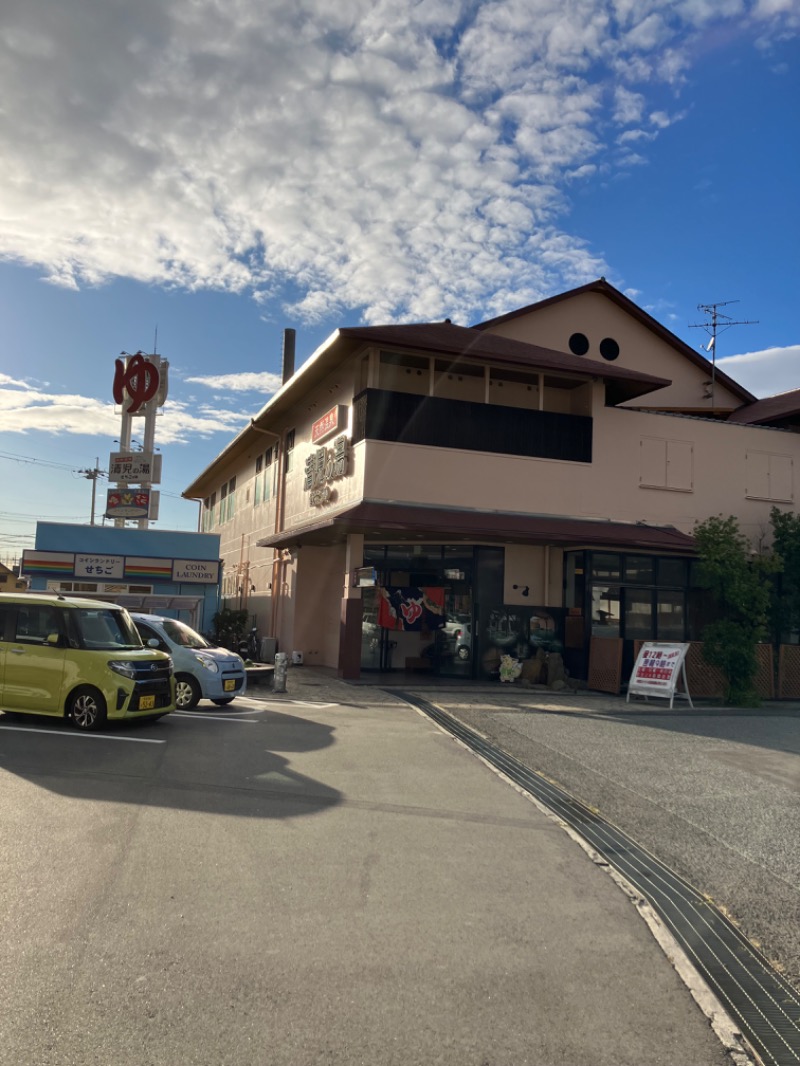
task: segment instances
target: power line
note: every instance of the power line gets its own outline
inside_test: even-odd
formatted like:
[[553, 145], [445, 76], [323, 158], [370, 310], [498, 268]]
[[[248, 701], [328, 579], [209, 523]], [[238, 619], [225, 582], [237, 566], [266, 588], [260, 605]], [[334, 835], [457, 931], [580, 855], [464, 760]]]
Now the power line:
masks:
[[9, 522], [20, 522], [28, 520], [29, 518], [42, 519], [46, 521], [80, 521], [83, 515], [30, 515], [23, 511], [0, 511], [0, 521]]
[[0, 459], [4, 459], [20, 463], [29, 463], [49, 468], [69, 470], [75, 470], [74, 466], [63, 464], [28, 456], [21, 455], [16, 453], [0, 452]]

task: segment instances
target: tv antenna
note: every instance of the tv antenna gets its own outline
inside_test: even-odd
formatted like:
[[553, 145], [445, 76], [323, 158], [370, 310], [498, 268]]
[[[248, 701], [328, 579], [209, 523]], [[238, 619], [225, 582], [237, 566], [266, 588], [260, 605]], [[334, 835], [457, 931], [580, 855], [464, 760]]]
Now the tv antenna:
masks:
[[739, 302], [738, 300], [727, 301], [697, 305], [697, 309], [705, 314], [711, 320], [701, 323], [689, 324], [689, 328], [704, 328], [711, 338], [703, 350], [712, 352], [712, 372], [710, 386], [710, 398], [712, 412], [714, 408], [716, 373], [717, 335], [733, 326], [751, 324], [758, 324], [758, 320], [745, 320], [735, 321], [729, 316], [719, 311], [720, 307]]

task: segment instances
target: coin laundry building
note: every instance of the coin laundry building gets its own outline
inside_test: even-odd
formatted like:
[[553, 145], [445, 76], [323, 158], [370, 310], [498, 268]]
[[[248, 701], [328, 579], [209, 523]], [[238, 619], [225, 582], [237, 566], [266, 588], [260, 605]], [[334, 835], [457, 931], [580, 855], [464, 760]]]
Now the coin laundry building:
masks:
[[198, 630], [209, 631], [219, 604], [219, 535], [192, 532], [79, 525], [49, 522], [37, 522], [35, 548], [23, 552], [22, 572], [31, 582], [31, 591], [46, 591], [108, 600], [134, 610], [180, 618]]
[[621, 647], [629, 662], [635, 639], [698, 640], [704, 612], [694, 581], [693, 524], [714, 514], [735, 514], [748, 536], [769, 528], [769, 509], [794, 505], [794, 464], [800, 453], [800, 403], [793, 393], [776, 405], [760, 401], [602, 279], [468, 329], [448, 322], [340, 328], [295, 372], [292, 331], [286, 331], [283, 386], [185, 491], [184, 496], [202, 501], [203, 528], [220, 536], [223, 600], [230, 606], [247, 606], [263, 633], [275, 635], [281, 648], [354, 679], [367, 670], [424, 670], [475, 679], [496, 676], [500, 654], [528, 657], [539, 647], [562, 649], [571, 674], [586, 678], [592, 648]]

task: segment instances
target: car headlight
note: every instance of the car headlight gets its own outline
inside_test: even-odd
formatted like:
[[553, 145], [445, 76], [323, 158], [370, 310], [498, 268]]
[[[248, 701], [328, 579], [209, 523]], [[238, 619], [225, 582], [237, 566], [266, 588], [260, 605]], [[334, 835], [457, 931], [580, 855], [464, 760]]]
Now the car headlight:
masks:
[[218, 664], [214, 660], [196, 653], [195, 658], [204, 668], [213, 673], [217, 673], [219, 670]]
[[136, 669], [133, 662], [122, 660], [113, 660], [108, 662], [108, 668], [117, 673], [130, 679], [135, 680], [136, 676]]

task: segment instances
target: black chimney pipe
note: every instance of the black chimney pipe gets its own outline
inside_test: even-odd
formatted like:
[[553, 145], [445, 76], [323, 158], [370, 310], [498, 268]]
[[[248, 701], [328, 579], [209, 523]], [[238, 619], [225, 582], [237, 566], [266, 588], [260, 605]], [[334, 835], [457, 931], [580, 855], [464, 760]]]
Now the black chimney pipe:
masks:
[[293, 376], [295, 367], [295, 349], [296, 331], [292, 328], [285, 328], [283, 334], [282, 369], [282, 384], [284, 384]]

